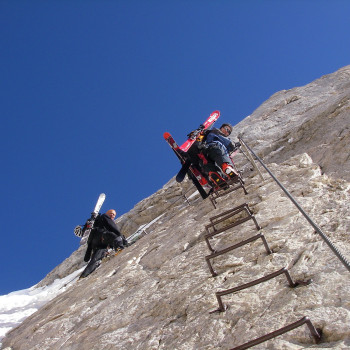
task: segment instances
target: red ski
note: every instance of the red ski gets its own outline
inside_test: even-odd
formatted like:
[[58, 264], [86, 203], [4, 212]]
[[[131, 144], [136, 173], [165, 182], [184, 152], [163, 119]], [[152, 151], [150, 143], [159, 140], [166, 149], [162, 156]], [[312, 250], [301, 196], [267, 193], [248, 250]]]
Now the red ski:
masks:
[[181, 173], [183, 177], [187, 174], [191, 179], [199, 192], [204, 199], [208, 197], [209, 193], [202, 187], [205, 186], [209, 183], [196, 168], [191, 167], [191, 163], [186, 161], [186, 159], [183, 153], [184, 153], [177, 144], [173, 138], [170, 133], [166, 132], [163, 135], [164, 139], [166, 140], [173, 150], [179, 159], [182, 165], [179, 175]]

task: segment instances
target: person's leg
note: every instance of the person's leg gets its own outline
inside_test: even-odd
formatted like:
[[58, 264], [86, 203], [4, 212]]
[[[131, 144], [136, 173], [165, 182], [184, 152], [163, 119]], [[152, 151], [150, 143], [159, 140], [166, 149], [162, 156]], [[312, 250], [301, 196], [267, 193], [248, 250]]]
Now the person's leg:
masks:
[[103, 243], [116, 250], [119, 248], [120, 249], [124, 249], [123, 238], [123, 237], [117, 235], [112, 232], [107, 231], [103, 233], [103, 238], [102, 236]]
[[216, 162], [219, 167], [222, 168], [223, 163], [227, 163], [231, 165], [232, 165], [232, 162], [228, 154], [226, 147], [221, 144], [222, 143], [217, 142], [214, 144], [210, 144], [210, 145], [207, 150], [207, 155], [208, 153], [209, 158]]
[[107, 249], [105, 248], [101, 249], [96, 249], [93, 253], [92, 257], [90, 261], [82, 273], [80, 277], [81, 278], [87, 277], [90, 274], [101, 264], [101, 261], [105, 256], [107, 252]]
[[208, 151], [208, 156], [221, 168], [223, 172], [231, 178], [234, 177], [238, 176], [238, 174], [234, 167], [234, 166], [225, 146], [218, 142], [209, 146], [207, 153]]

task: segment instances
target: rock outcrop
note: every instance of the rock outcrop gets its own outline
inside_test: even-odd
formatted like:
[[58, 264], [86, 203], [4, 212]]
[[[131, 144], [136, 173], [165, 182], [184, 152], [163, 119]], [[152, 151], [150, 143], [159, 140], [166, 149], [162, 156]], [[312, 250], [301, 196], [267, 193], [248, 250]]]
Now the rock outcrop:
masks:
[[[322, 342], [317, 346], [307, 327], [303, 326], [260, 345], [255, 349], [350, 349], [350, 276], [349, 272], [270, 177], [266, 175], [264, 181], [252, 170], [245, 157], [237, 155], [237, 164], [244, 172], [248, 196], [240, 189], [219, 198], [216, 210], [209, 200], [202, 201], [197, 194], [186, 200], [182, 195], [193, 187], [187, 180], [182, 188], [172, 180], [156, 193], [138, 204], [135, 208], [118, 220], [124, 234], [129, 235], [139, 227], [158, 218], [143, 237], [120, 254], [104, 262], [101, 267], [88, 277], [79, 281], [27, 319], [3, 339], [3, 347], [14, 350], [75, 349], [103, 350], [112, 349], [230, 349], [308, 316], [314, 325], [322, 331]], [[233, 138], [239, 134], [265, 161], [276, 176], [323, 231], [345, 256], [350, 257], [349, 219], [350, 197], [349, 131], [350, 125], [350, 65], [302, 87], [276, 93], [252, 114], [234, 127]], [[210, 252], [204, 238], [211, 217], [247, 202], [260, 227], [273, 254], [268, 254], [260, 239], [211, 260], [218, 274], [213, 278], [204, 259]], [[225, 312], [214, 312], [218, 307], [216, 292], [239, 286], [279, 270], [287, 267], [293, 281], [313, 281], [292, 289], [283, 275], [260, 284], [222, 297], [228, 308]], [[258, 234], [254, 222], [249, 220], [212, 238], [211, 243], [217, 251]], [[49, 283], [56, 276], [63, 276], [79, 265], [82, 246], [42, 283]]]

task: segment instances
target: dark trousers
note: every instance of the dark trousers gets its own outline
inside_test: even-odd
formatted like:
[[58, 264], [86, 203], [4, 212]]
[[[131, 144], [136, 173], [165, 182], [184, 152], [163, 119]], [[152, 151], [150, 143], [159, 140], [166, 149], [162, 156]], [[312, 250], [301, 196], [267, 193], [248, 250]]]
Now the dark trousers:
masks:
[[89, 262], [80, 277], [81, 278], [88, 276], [91, 273], [101, 264], [101, 260], [106, 256], [107, 250], [107, 246], [116, 249], [123, 249], [126, 242], [123, 236], [119, 236], [115, 233], [100, 229], [96, 228], [91, 231], [88, 240], [88, 244], [84, 259], [85, 262]]
[[119, 236], [115, 233], [104, 230], [98, 229], [93, 229], [90, 234], [88, 240], [88, 244], [86, 252], [84, 257], [84, 261], [87, 262], [90, 260], [91, 253], [97, 249], [103, 249], [108, 247], [112, 248], [116, 250], [118, 248], [123, 249], [126, 242], [123, 236]]
[[81, 278], [87, 277], [90, 274], [101, 264], [101, 260], [106, 256], [107, 252], [107, 248], [102, 248], [94, 250], [91, 258], [88, 264], [82, 273], [80, 277]]

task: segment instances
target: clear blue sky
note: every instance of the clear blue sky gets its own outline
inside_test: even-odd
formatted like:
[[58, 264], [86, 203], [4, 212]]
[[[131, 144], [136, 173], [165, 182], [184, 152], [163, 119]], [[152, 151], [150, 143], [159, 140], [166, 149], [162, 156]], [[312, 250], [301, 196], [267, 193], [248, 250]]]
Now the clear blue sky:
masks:
[[350, 1], [266, 0], [185, 0], [100, 0], [38, 1], [0, 0], [0, 54], [1, 172], [1, 271], [0, 294], [29, 287], [37, 283], [50, 271], [79, 247], [79, 239], [73, 235], [73, 228], [88, 217], [100, 192], [108, 195], [102, 211], [115, 207], [118, 215], [128, 212], [133, 206], [162, 187], [179, 170], [179, 163], [162, 137], [163, 132], [170, 131], [179, 143], [185, 140], [186, 134], [203, 122], [213, 110], [221, 110], [220, 122], [227, 121], [235, 124], [251, 113], [275, 92], [303, 85], [350, 63]]

